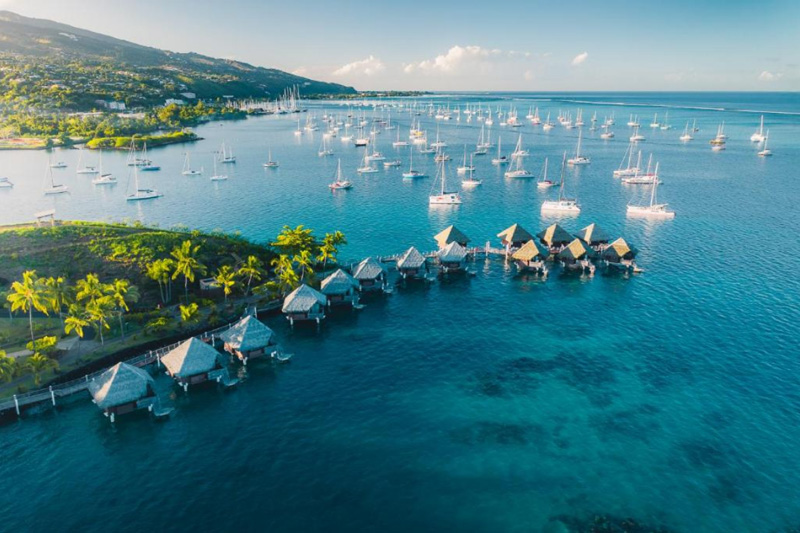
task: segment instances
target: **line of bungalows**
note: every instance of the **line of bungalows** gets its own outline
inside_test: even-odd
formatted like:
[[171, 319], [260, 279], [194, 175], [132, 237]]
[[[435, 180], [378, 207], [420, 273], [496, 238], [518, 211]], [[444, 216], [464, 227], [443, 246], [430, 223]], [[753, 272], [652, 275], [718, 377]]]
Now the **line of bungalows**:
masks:
[[[108, 369], [89, 383], [88, 388], [94, 402], [113, 422], [117, 416], [141, 409], [153, 412], [159, 406], [152, 376], [142, 368], [121, 362]], [[193, 336], [158, 358], [159, 365], [163, 365], [167, 374], [186, 392], [189, 386], [209, 382], [223, 383], [227, 386], [235, 384], [237, 380], [231, 379], [222, 353], [212, 345], [213, 339], [202, 340]], [[253, 316], [246, 316], [220, 335], [224, 351], [246, 365], [248, 360], [261, 357], [271, 357], [282, 361], [287, 359], [279, 353], [273, 330]]]

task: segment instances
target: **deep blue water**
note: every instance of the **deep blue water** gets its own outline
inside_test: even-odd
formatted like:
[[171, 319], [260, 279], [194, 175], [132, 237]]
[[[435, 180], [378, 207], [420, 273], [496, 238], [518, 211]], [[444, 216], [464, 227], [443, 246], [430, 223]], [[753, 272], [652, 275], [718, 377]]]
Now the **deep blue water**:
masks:
[[[199, 390], [173, 395], [177, 410], [166, 424], [135, 416], [113, 426], [86, 400], [0, 428], [0, 522], [7, 531], [116, 530], [429, 531], [539, 531], [551, 516], [608, 513], [690, 532], [773, 531], [800, 524], [800, 393], [797, 334], [800, 317], [798, 182], [800, 123], [797, 94], [639, 94], [436, 96], [435, 102], [483, 101], [505, 106], [514, 98], [522, 116], [537, 101], [542, 115], [582, 106], [585, 120], [615, 112], [614, 141], [585, 132], [584, 147], [593, 164], [568, 172], [568, 186], [584, 206], [580, 217], [559, 221], [573, 232], [593, 221], [637, 246], [644, 274], [631, 278], [551, 276], [546, 282], [521, 277], [498, 261], [476, 260], [477, 277], [400, 290], [360, 311], [330, 318], [320, 332], [291, 331], [280, 316], [266, 319], [294, 358], [290, 366], [249, 366], [246, 381], [234, 391]], [[398, 170], [355, 176], [361, 151], [334, 139], [333, 146], [356, 186], [342, 195], [327, 191], [336, 162], [317, 158], [320, 134], [295, 139], [293, 117], [265, 117], [199, 128], [205, 142], [151, 151], [163, 171], [142, 177], [166, 196], [140, 205], [125, 204], [125, 154], [106, 154], [103, 164], [121, 179], [115, 189], [95, 190], [87, 178], [74, 175], [77, 151], [56, 152], [71, 167], [55, 175], [72, 189], [72, 195], [47, 199], [40, 195], [46, 158], [43, 153], [0, 152], [0, 169], [17, 187], [0, 191], [0, 223], [27, 221], [35, 211], [54, 206], [60, 218], [115, 220], [137, 218], [149, 223], [238, 231], [253, 239], [269, 239], [285, 224], [306, 224], [322, 232], [340, 228], [348, 235], [347, 257], [400, 252], [411, 244], [430, 250], [433, 234], [452, 222], [480, 244], [516, 221], [536, 232], [553, 221], [538, 214], [544, 194], [531, 182], [505, 180], [486, 158], [475, 162], [484, 185], [465, 193], [462, 207], [431, 210], [426, 203], [432, 179], [403, 184]], [[672, 131], [641, 129], [661, 166], [661, 195], [678, 213], [672, 222], [627, 220], [624, 207], [634, 193], [611, 176], [625, 152], [628, 114], [637, 112], [643, 125], [666, 108], [604, 105], [613, 102], [668, 104]], [[526, 125], [523, 139], [533, 155], [526, 166], [538, 173], [546, 155], [554, 178], [562, 151], [574, 149], [577, 131], [557, 127], [548, 134]], [[441, 134], [457, 162], [465, 142], [474, 147], [480, 125], [442, 121]], [[211, 153], [226, 139], [240, 159], [227, 182], [210, 184]], [[735, 110], [765, 110], [774, 158], [758, 158], [749, 139], [759, 115]], [[186, 149], [208, 174], [197, 179], [179, 175]], [[729, 139], [727, 151], [712, 154], [708, 142], [723, 119]], [[696, 119], [701, 130], [687, 146], [677, 142], [686, 120]], [[268, 143], [282, 166], [276, 172], [262, 169]], [[394, 111], [392, 118], [407, 138], [410, 116]], [[382, 151], [391, 153], [395, 131], [379, 135]], [[500, 131], [509, 150], [517, 135], [496, 125], [492, 138]], [[422, 117], [432, 139], [436, 133], [433, 119]], [[432, 159], [414, 158], [433, 174]]]

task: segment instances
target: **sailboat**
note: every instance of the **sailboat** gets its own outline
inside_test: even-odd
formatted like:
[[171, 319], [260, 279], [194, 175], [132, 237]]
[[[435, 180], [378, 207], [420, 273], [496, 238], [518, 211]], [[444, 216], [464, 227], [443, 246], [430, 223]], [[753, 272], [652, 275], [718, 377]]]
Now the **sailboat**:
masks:
[[668, 115], [668, 111], [665, 115], [664, 122], [660, 124], [660, 129], [663, 130], [668, 130], [672, 128], [673, 127], [669, 124]]
[[674, 218], [675, 214], [674, 211], [670, 211], [667, 204], [661, 204], [657, 203], [657, 198], [656, 193], [659, 181], [655, 180], [652, 185], [650, 200], [649, 205], [638, 205], [628, 204], [627, 209], [627, 216], [634, 217], [665, 218]]
[[429, 197], [429, 204], [434, 205], [457, 205], [463, 203], [458, 192], [452, 192], [447, 190], [446, 181], [446, 162], [441, 162], [437, 175], [437, 179], [433, 185], [435, 191], [436, 181], [440, 181], [440, 188], [437, 194], [431, 194]]
[[404, 147], [408, 146], [408, 142], [404, 140], [400, 140], [400, 133], [399, 128], [397, 132], [397, 137], [395, 141], [393, 143], [393, 147]]
[[638, 120], [638, 116], [635, 117], [632, 113], [629, 120], [627, 123], [627, 126], [635, 128], [638, 128], [640, 125]]
[[469, 171], [474, 171], [474, 167], [472, 164], [472, 155], [470, 158], [470, 165], [468, 166], [466, 161], [467, 151], [467, 147], [465, 143], [464, 148], [464, 152], [462, 164], [461, 166], [457, 167], [457, 174], [461, 175], [465, 174]]
[[369, 138], [365, 137], [363, 131], [363, 127], [359, 126], [356, 139], [354, 141], [354, 145], [357, 147], [367, 146], [369, 143]]
[[109, 173], [103, 173], [102, 160], [102, 151], [100, 154], [99, 169], [100, 167], [99, 175], [91, 181], [95, 185], [109, 185], [117, 183], [117, 179]]
[[709, 141], [712, 146], [712, 150], [717, 151], [725, 150], [725, 146], [727, 137], [724, 133], [724, 121], [718, 128], [716, 137], [710, 141]]
[[278, 168], [280, 164], [276, 161], [272, 159], [271, 150], [271, 148], [268, 148], [268, 159], [263, 165], [264, 168]]
[[46, 170], [45, 182], [44, 195], [54, 195], [68, 192], [68, 187], [63, 184], [55, 184], [52, 168], [48, 163]]
[[385, 160], [385, 156], [377, 150], [377, 142], [375, 136], [373, 132], [371, 140], [372, 152], [366, 157], [370, 161], [381, 161]]
[[[132, 169], [133, 173], [135, 190], [133, 194], [129, 194], [126, 198], [126, 201], [137, 201], [157, 198], [163, 195], [154, 189], [145, 188], [141, 188], [139, 181], [138, 165], [134, 164]], [[131, 141], [130, 157], [135, 158], [136, 149], [134, 140]]]
[[655, 129], [656, 129], [660, 127], [660, 123], [658, 121], [658, 115], [657, 112], [654, 116], [653, 122], [650, 123], [650, 128]]
[[579, 130], [578, 142], [577, 144], [575, 156], [567, 161], [568, 164], [572, 166], [581, 165], [586, 165], [591, 163], [591, 160], [587, 157], [580, 154], [581, 143], [582, 139], [582, 130]]
[[294, 131], [294, 135], [297, 136], [301, 136], [303, 132], [303, 131], [300, 126], [300, 120], [298, 117], [297, 124], [297, 129]]
[[542, 127], [543, 131], [549, 131], [553, 129], [554, 128], [554, 124], [550, 121], [550, 112], [548, 111], [545, 122], [543, 123]]
[[152, 164], [152, 161], [147, 158], [147, 149], [146, 142], [144, 142], [143, 145], [142, 155], [140, 159], [142, 163], [140, 167], [142, 171], [160, 171], [160, 166]]
[[[632, 167], [632, 156], [634, 145], [634, 143], [630, 143], [617, 170], [613, 171], [613, 178], [632, 176], [636, 175], [639, 171], [641, 156], [641, 149], [639, 152], [639, 163]], [[626, 157], [627, 155], [627, 166], [623, 167]]]
[[476, 150], [472, 153], [475, 155], [486, 155], [491, 141], [486, 141], [484, 137], [485, 130], [485, 126], [482, 124], [480, 136], [477, 144], [476, 145]]
[[548, 162], [548, 158], [545, 158], [543, 173], [541, 177], [537, 183], [537, 188], [544, 189], [549, 188], [555, 185], [555, 182], [547, 178]]
[[434, 161], [438, 163], [439, 162], [450, 161], [451, 157], [441, 149], [437, 148], [436, 155], [434, 159]]
[[197, 170], [191, 169], [190, 156], [186, 151], [182, 171], [182, 175], [189, 176], [194, 176], [203, 174], [203, 169]]
[[501, 154], [502, 144], [501, 137], [498, 137], [498, 150], [497, 157], [492, 159], [491, 162], [494, 165], [503, 165], [508, 164], [509, 161], [507, 156]]
[[514, 151], [511, 155], [512, 159], [526, 157], [530, 155], [529, 151], [522, 147], [522, 139], [521, 134], [518, 137], [518, 141]]
[[0, 177], [0, 188], [13, 188], [14, 186], [12, 182], [6, 177]]
[[410, 159], [409, 170], [402, 174], [403, 179], [408, 180], [426, 177], [426, 174], [413, 168], [413, 152], [415, 151], [411, 147], [409, 151], [410, 155]]
[[523, 162], [524, 158], [522, 156], [513, 158], [513, 168], [508, 170], [504, 173], [504, 177], [509, 178], [521, 179], [522, 178], [530, 178], [534, 177], [532, 173], [528, 171], [523, 168]]
[[57, 161], [59, 162], [51, 163], [51, 168], [58, 169], [67, 168], [67, 164], [66, 163], [62, 161]]
[[649, 158], [647, 168], [644, 174], [640, 174], [637, 172], [634, 176], [623, 178], [622, 183], [631, 185], [644, 184], [652, 184], [656, 182], [660, 183], [658, 176], [658, 170], [659, 164], [656, 162], [655, 171], [651, 173], [652, 163], [652, 153]]
[[474, 155], [470, 155], [470, 162], [469, 166], [465, 166], [469, 176], [462, 180], [462, 187], [471, 188], [482, 184], [482, 180], [478, 179], [474, 177], [474, 167], [472, 159]]
[[215, 153], [213, 161], [213, 166], [214, 170], [213, 174], [210, 178], [211, 181], [224, 181], [228, 179], [228, 175], [226, 174], [218, 174], [217, 169], [217, 157]]
[[85, 165], [87, 166], [82, 166], [82, 163], [84, 151], [82, 148], [80, 151], [78, 164], [76, 174], [97, 174], [98, 172], [95, 166]]
[[604, 131], [600, 136], [601, 138], [606, 140], [609, 139], [613, 138], [615, 136], [614, 132], [610, 130], [610, 125], [606, 123], [601, 126], [604, 130]]
[[634, 127], [634, 131], [632, 136], [629, 138], [630, 142], [638, 142], [645, 141], [645, 137], [641, 134], [639, 132], [639, 127], [638, 125]]
[[758, 156], [762, 157], [773, 156], [772, 151], [768, 148], [769, 130], [767, 130], [764, 140], [763, 149], [757, 153]]
[[437, 124], [437, 129], [436, 138], [435, 142], [430, 145], [431, 147], [438, 148], [442, 148], [447, 147], [447, 143], [441, 140], [440, 139], [439, 131], [439, 127]]
[[318, 156], [322, 157], [333, 156], [334, 154], [333, 150], [329, 147], [328, 143], [328, 139], [323, 135], [323, 136], [320, 148], [318, 152]]
[[687, 142], [693, 140], [693, 136], [690, 134], [689, 129], [689, 122], [687, 121], [683, 134], [680, 136], [679, 140], [682, 142]]
[[579, 214], [581, 209], [576, 199], [567, 198], [564, 194], [566, 167], [566, 153], [565, 151], [562, 159], [561, 176], [558, 198], [555, 200], [547, 200], [542, 203], [541, 212], [553, 212], [567, 214]]
[[229, 164], [236, 163], [236, 157], [233, 155], [232, 148], [227, 146], [223, 141], [220, 152], [220, 162], [224, 164]]
[[332, 190], [336, 190], [349, 189], [354, 185], [350, 181], [343, 178], [341, 170], [341, 161], [339, 158], [337, 165], [336, 179], [328, 187]]
[[759, 128], [756, 132], [752, 134], [750, 138], [751, 142], [755, 142], [759, 143], [765, 141], [766, 137], [764, 133], [764, 117], [765, 116], [761, 115]]
[[365, 152], [364, 156], [362, 160], [362, 165], [356, 170], [360, 174], [376, 173], [380, 170], [371, 164], [369, 158], [369, 154]]

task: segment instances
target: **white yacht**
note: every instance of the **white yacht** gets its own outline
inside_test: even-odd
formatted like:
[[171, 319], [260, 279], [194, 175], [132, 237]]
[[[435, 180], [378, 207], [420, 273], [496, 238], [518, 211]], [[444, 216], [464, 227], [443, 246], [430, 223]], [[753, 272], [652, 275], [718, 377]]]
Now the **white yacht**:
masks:
[[[437, 179], [434, 181], [432, 193], [429, 197], [429, 204], [434, 205], [458, 205], [462, 203], [462, 200], [458, 192], [448, 191], [446, 183], [446, 162], [441, 162], [437, 175]], [[436, 184], [439, 181], [440, 186], [437, 192], [436, 190]]]
[[578, 142], [577, 144], [575, 156], [569, 159], [567, 163], [572, 166], [585, 165], [592, 163], [589, 157], [584, 156], [580, 153], [582, 137], [582, 130], [579, 130]]
[[527, 157], [530, 155], [530, 152], [522, 147], [522, 139], [521, 134], [518, 137], [518, 141], [514, 151], [511, 155], [512, 159]]
[[0, 177], [0, 188], [13, 188], [13, 183], [6, 177]]
[[654, 116], [653, 122], [650, 123], [650, 128], [654, 129], [658, 129], [661, 125], [658, 121], [658, 116], [657, 112]]
[[99, 175], [92, 180], [92, 184], [97, 185], [111, 185], [117, 183], [117, 179], [109, 173], [104, 173], [102, 167], [102, 154], [101, 152], [99, 166], [100, 168]]
[[318, 151], [318, 157], [327, 157], [335, 155], [333, 151], [329, 145], [328, 138], [323, 135], [322, 141], [320, 147]]
[[628, 204], [627, 209], [627, 216], [632, 217], [663, 218], [674, 218], [675, 212], [668, 209], [668, 204], [663, 203], [661, 204], [657, 203], [657, 198], [656, 193], [659, 182], [655, 180], [652, 185], [650, 200], [649, 205], [642, 205]]
[[469, 188], [478, 186], [482, 184], [482, 180], [478, 179], [474, 177], [474, 168], [472, 158], [472, 154], [470, 157], [470, 162], [469, 166], [466, 166], [468, 174], [468, 176], [462, 180], [462, 187]]
[[630, 142], [640, 142], [645, 141], [645, 137], [641, 134], [639, 132], [639, 127], [635, 125], [633, 135], [629, 138]]
[[218, 174], [217, 169], [217, 159], [216, 155], [214, 155], [213, 166], [214, 170], [213, 174], [210, 178], [211, 181], [224, 181], [228, 179], [228, 175], [226, 174]]
[[767, 130], [764, 140], [763, 149], [756, 154], [761, 157], [766, 157], [771, 156], [773, 155], [772, 151], [768, 148], [769, 130]]
[[687, 121], [683, 134], [680, 136], [679, 140], [682, 142], [688, 142], [694, 139], [693, 138], [693, 137], [689, 131], [689, 122]]
[[271, 152], [271, 148], [269, 148], [268, 151], [268, 159], [263, 165], [264, 168], [277, 168], [280, 166], [279, 165], [278, 161], [273, 160], [272, 157]]
[[76, 172], [78, 174], [97, 174], [98, 172], [96, 167], [92, 165], [82, 165], [83, 160], [84, 150], [80, 149], [79, 159]]
[[[639, 172], [641, 160], [641, 149], [639, 152], [638, 161], [634, 167], [632, 164], [632, 156], [634, 145], [634, 143], [630, 143], [625, 153], [618, 169], [613, 171], [613, 177], [617, 178], [622, 177], [634, 176]], [[627, 166], [624, 166], [626, 158], [627, 156]]]
[[542, 176], [540, 178], [537, 182], [537, 188], [542, 189], [547, 189], [555, 185], [555, 182], [547, 178], [548, 164], [548, 158], [545, 159]]
[[400, 139], [400, 133], [399, 128], [397, 132], [397, 137], [395, 141], [392, 143], [393, 147], [404, 147], [408, 146], [408, 142]]
[[457, 175], [463, 175], [469, 172], [474, 171], [474, 167], [472, 163], [472, 155], [470, 158], [470, 163], [471, 164], [467, 165], [467, 148], [464, 144], [464, 151], [462, 165], [457, 168]]
[[233, 154], [231, 147], [227, 147], [223, 141], [221, 148], [220, 155], [220, 162], [224, 164], [229, 164], [236, 163], [236, 158]]
[[59, 161], [51, 164], [51, 168], [58, 169], [68, 168], [66, 163], [62, 161]]
[[354, 185], [350, 181], [343, 178], [341, 170], [341, 161], [339, 158], [337, 165], [337, 169], [335, 179], [332, 183], [329, 184], [329, 188], [332, 190], [337, 190], [350, 189]]
[[360, 174], [365, 174], [376, 173], [380, 170], [375, 166], [371, 164], [367, 154], [365, 153], [361, 166], [356, 170]]
[[500, 137], [498, 137], [498, 148], [497, 157], [492, 159], [491, 162], [494, 165], [505, 165], [509, 163], [509, 160], [507, 156], [501, 154], [502, 146], [502, 142]]
[[[126, 196], [126, 201], [138, 201], [157, 198], [162, 196], [157, 190], [148, 188], [141, 188], [139, 181], [139, 172], [138, 165], [133, 164], [132, 167], [134, 186], [134, 192]], [[135, 145], [133, 140], [131, 146], [131, 154], [135, 155]]]
[[751, 142], [755, 142], [760, 143], [765, 141], [766, 137], [764, 133], [764, 117], [765, 116], [761, 115], [759, 128], [752, 134], [750, 138]]
[[413, 153], [414, 151], [412, 147], [409, 151], [410, 155], [410, 159], [409, 168], [407, 172], [402, 173], [403, 180], [414, 180], [412, 179], [427, 177], [427, 175], [420, 171], [413, 169]]
[[541, 209], [542, 213], [547, 212], [576, 215], [579, 214], [581, 209], [576, 199], [567, 198], [564, 194], [564, 190], [566, 169], [566, 153], [565, 151], [562, 159], [561, 176], [558, 198], [555, 200], [547, 200], [542, 203]]
[[188, 152], [185, 155], [184, 163], [181, 174], [187, 176], [192, 176], [201, 175], [204, 169], [196, 170], [191, 168], [190, 156]]
[[60, 194], [68, 192], [68, 187], [63, 184], [57, 184], [54, 182], [54, 178], [52, 170], [52, 167], [48, 164], [46, 171], [44, 193], [46, 195], [53, 195]]
[[649, 158], [647, 168], [644, 174], [640, 174], [637, 172], [634, 176], [622, 178], [622, 183], [630, 185], [638, 185], [642, 184], [647, 185], [651, 185], [656, 182], [661, 183], [658, 176], [658, 172], [659, 164], [656, 162], [655, 171], [651, 173], [652, 163], [652, 153]]

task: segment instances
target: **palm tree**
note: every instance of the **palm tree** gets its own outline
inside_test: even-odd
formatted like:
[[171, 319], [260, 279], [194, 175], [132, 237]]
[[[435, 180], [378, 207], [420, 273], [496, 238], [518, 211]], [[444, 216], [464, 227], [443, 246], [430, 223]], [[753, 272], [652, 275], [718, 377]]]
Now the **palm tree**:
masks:
[[310, 250], [314, 244], [313, 230], [309, 229], [305, 229], [303, 225], [300, 225], [295, 228], [285, 225], [273, 245], [281, 249], [284, 254], [291, 256], [297, 255], [304, 250]]
[[30, 356], [26, 361], [25, 366], [34, 376], [34, 385], [38, 387], [41, 383], [41, 374], [50, 369], [58, 369], [58, 362], [38, 352]]
[[104, 345], [104, 340], [103, 329], [110, 329], [108, 322], [108, 318], [115, 306], [115, 303], [110, 296], [105, 296], [89, 303], [86, 307], [86, 314], [89, 320], [94, 323], [101, 339], [101, 345]]
[[65, 320], [65, 333], [69, 334], [74, 331], [79, 337], [84, 338], [84, 328], [90, 325], [89, 321], [85, 317], [80, 311], [77, 306], [72, 305], [69, 309], [69, 314]]
[[214, 278], [223, 290], [225, 303], [227, 304], [228, 298], [232, 291], [235, 284], [235, 274], [229, 265], [223, 265], [218, 270]]
[[8, 356], [4, 350], [0, 350], [0, 382], [8, 382], [16, 376], [18, 371], [18, 365], [16, 359]]
[[179, 308], [181, 320], [184, 324], [191, 324], [199, 321], [200, 318], [199, 313], [199, 308], [198, 304], [194, 302], [188, 305], [180, 305]]
[[297, 263], [300, 273], [300, 279], [301, 283], [305, 281], [306, 276], [308, 276], [311, 282], [313, 278], [313, 269], [314, 259], [311, 253], [311, 251], [306, 249], [301, 251], [299, 254], [294, 257], [294, 262]]
[[347, 243], [344, 233], [338, 230], [333, 233], [326, 233], [320, 248], [320, 253], [317, 259], [323, 262], [323, 270], [325, 269], [328, 261], [336, 262], [339, 250], [338, 247]]
[[170, 277], [172, 273], [174, 265], [174, 260], [167, 258], [151, 261], [146, 265], [145, 270], [146, 275], [152, 280], [157, 282], [159, 286], [161, 300], [164, 305], [171, 300], [171, 281]]
[[35, 342], [32, 320], [32, 311], [36, 309], [48, 316], [48, 297], [46, 287], [41, 280], [37, 278], [35, 270], [28, 270], [23, 273], [23, 280], [14, 282], [11, 287], [11, 293], [6, 297], [11, 305], [11, 311], [15, 311], [20, 310], [28, 313], [29, 319], [29, 327], [32, 342]]
[[250, 255], [242, 266], [238, 269], [238, 276], [247, 277], [246, 295], [250, 293], [251, 284], [253, 280], [260, 281], [262, 278], [263, 266], [261, 261], [256, 256]]
[[207, 271], [205, 266], [199, 262], [196, 256], [201, 246], [192, 246], [191, 240], [186, 240], [180, 246], [176, 248], [170, 253], [175, 260], [175, 269], [172, 275], [173, 280], [182, 275], [184, 278], [185, 298], [188, 303], [188, 282], [194, 282], [196, 274], [203, 274]]
[[128, 280], [120, 279], [115, 279], [113, 283], [107, 286], [107, 293], [114, 303], [118, 316], [122, 340], [125, 341], [125, 336], [123, 316], [123, 312], [129, 311], [129, 304], [135, 303], [139, 300], [140, 294], [138, 289], [135, 285], [131, 285]]
[[101, 283], [97, 274], [91, 273], [86, 275], [85, 279], [78, 280], [76, 284], [76, 300], [79, 302], [87, 302], [87, 305], [94, 303], [99, 299], [103, 297], [106, 292], [106, 286], [102, 283]]
[[68, 280], [64, 277], [60, 276], [47, 278], [44, 282], [49, 290], [51, 308], [58, 314], [63, 329], [64, 326], [63, 309], [65, 305], [68, 305], [72, 296], [72, 290], [69, 285]]
[[271, 264], [274, 268], [278, 283], [279, 293], [285, 294], [295, 289], [300, 283], [299, 277], [295, 271], [293, 263], [290, 258], [284, 255], [282, 255], [272, 260]]

